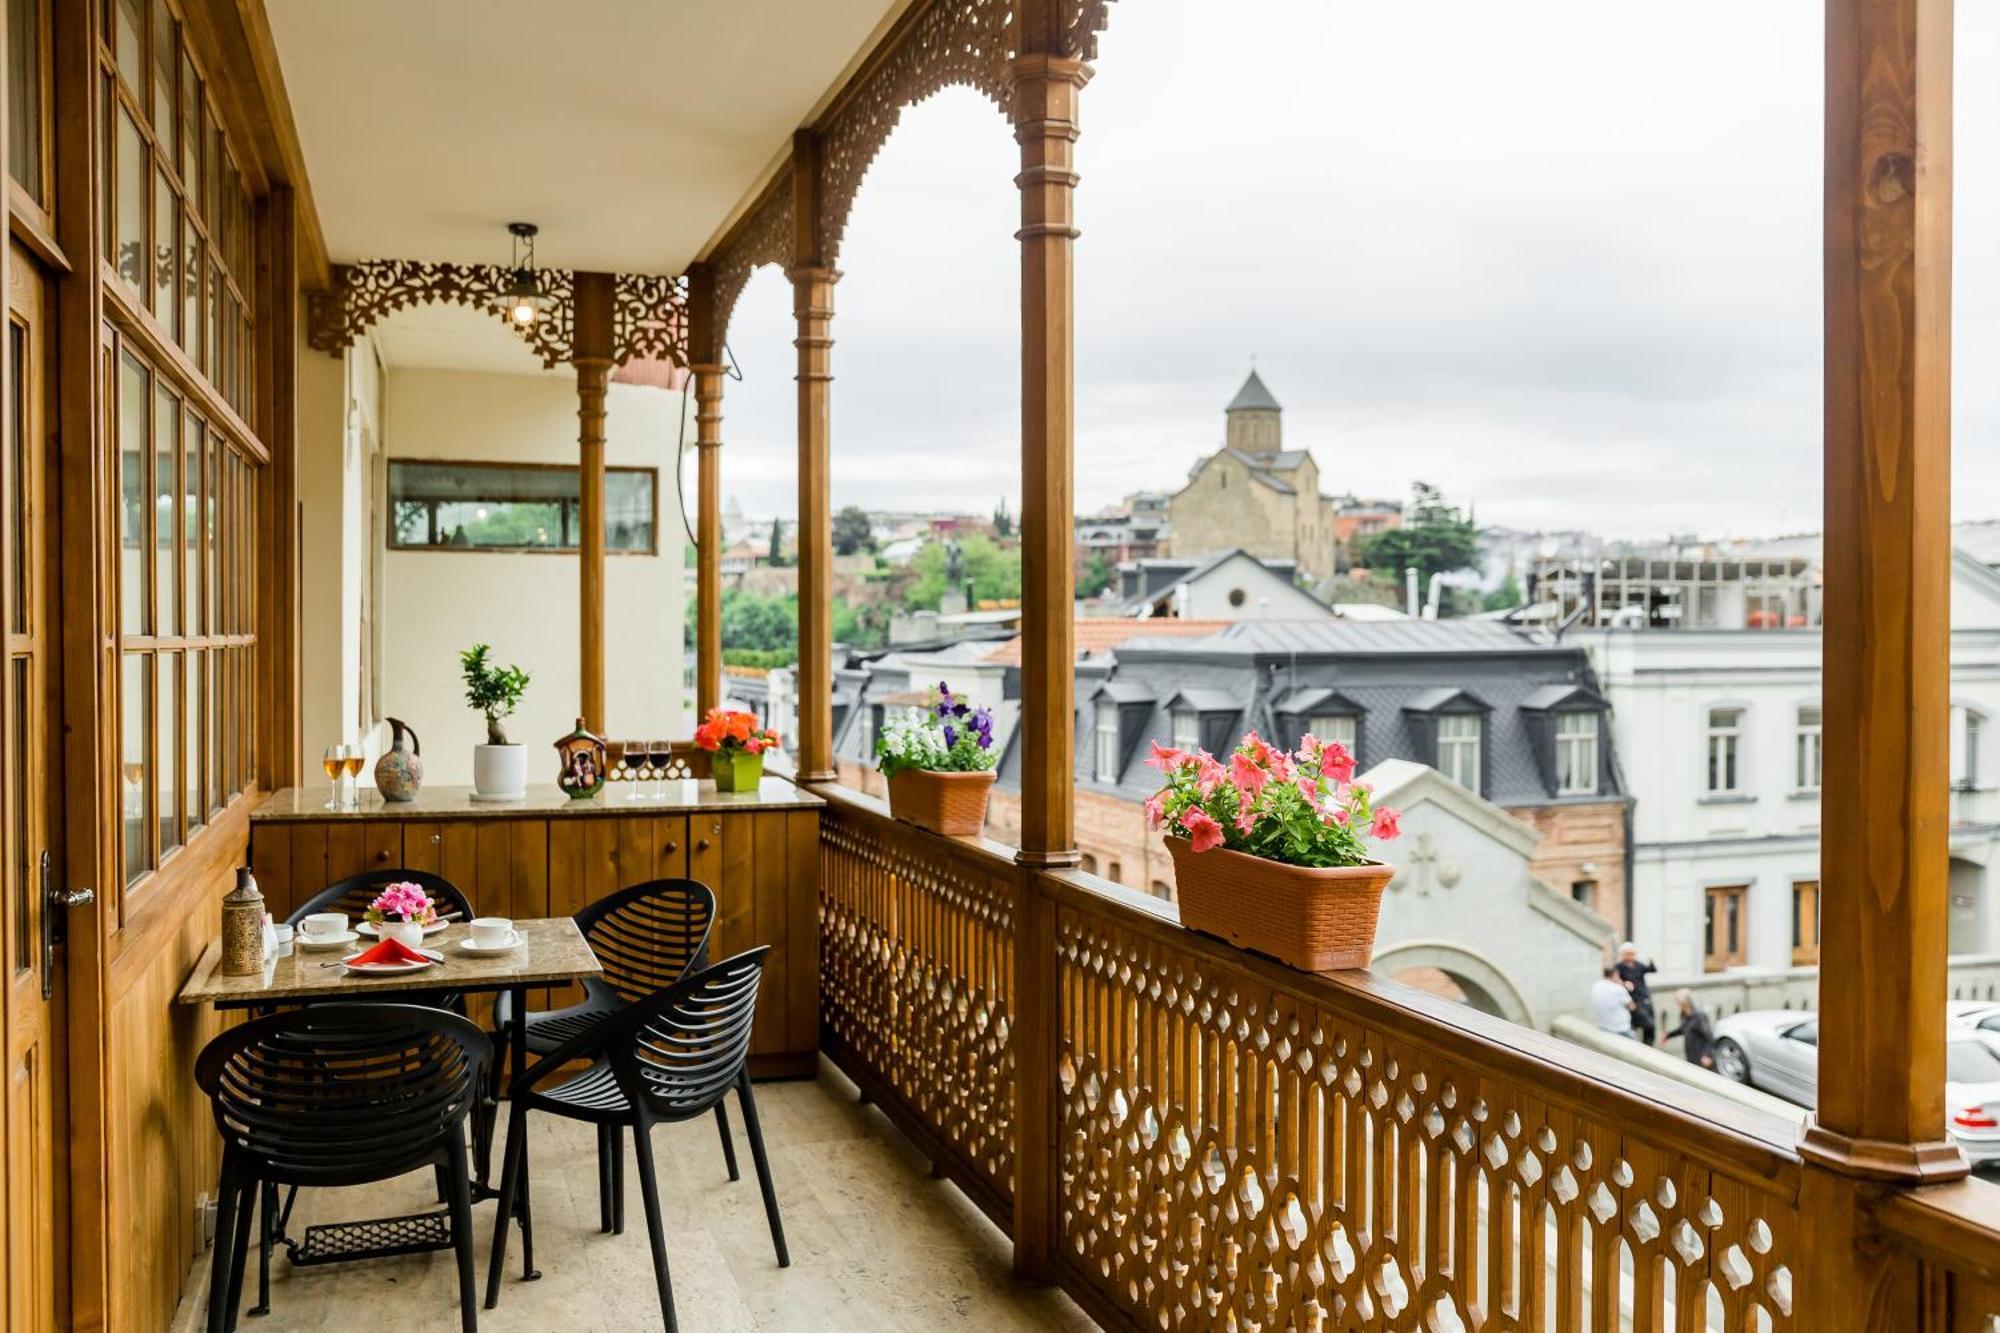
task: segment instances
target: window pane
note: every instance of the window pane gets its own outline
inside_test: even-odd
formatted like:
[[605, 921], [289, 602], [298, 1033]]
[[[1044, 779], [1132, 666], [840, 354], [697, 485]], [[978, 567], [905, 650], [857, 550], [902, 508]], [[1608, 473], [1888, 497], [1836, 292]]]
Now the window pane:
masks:
[[119, 73], [134, 91], [143, 90], [144, 69], [142, 36], [144, 28], [144, 8], [142, 0], [111, 0], [113, 14], [111, 22], [114, 56]]
[[201, 136], [200, 101], [200, 84], [190, 58], [184, 52], [181, 59], [180, 116], [180, 173], [182, 187], [190, 200], [195, 199], [198, 188], [198, 150]]
[[[575, 550], [579, 544], [580, 479], [577, 468], [411, 462], [391, 462], [389, 476], [392, 546], [503, 550]], [[606, 481], [607, 550], [647, 553], [655, 548], [656, 475], [651, 469], [610, 468]]]
[[181, 261], [181, 312], [179, 326], [181, 344], [195, 364], [200, 365], [201, 319], [201, 244], [192, 219], [183, 217]]
[[225, 803], [227, 788], [225, 776], [225, 734], [223, 718], [230, 704], [221, 692], [221, 685], [230, 650], [218, 649], [209, 655], [207, 666], [208, 680], [205, 687], [207, 700], [205, 757], [206, 783], [211, 807], [218, 808]]
[[[34, 922], [33, 895], [39, 892], [38, 874], [30, 853], [28, 747], [22, 739], [9, 749], [5, 786], [9, 856], [14, 874], [16, 947], [14, 963], [17, 972], [34, 966], [32, 938]], [[7, 705], [16, 719], [27, 717], [30, 701], [29, 658], [10, 659]]]
[[203, 535], [204, 557], [204, 585], [208, 610], [208, 632], [218, 634], [228, 633], [227, 623], [217, 598], [219, 553], [217, 527], [218, 495], [221, 477], [218, 467], [218, 441], [212, 433], [205, 436], [207, 489], [205, 493]]
[[26, 566], [29, 549], [21, 493], [29, 469], [25, 437], [25, 329], [11, 321], [8, 326], [8, 391], [12, 403], [4, 461], [0, 466], [0, 493], [4, 493], [4, 535], [12, 575], [9, 602], [8, 624], [16, 632], [27, 631], [27, 587]]
[[204, 754], [202, 715], [203, 698], [206, 685], [206, 654], [199, 649], [188, 652], [183, 677], [184, 734], [187, 738], [185, 762], [185, 796], [182, 804], [190, 837], [205, 821], [205, 812], [209, 807], [203, 798]]
[[145, 366], [127, 353], [120, 359], [119, 424], [121, 487], [121, 629], [127, 635], [144, 635], [149, 631], [147, 590], [145, 572], [149, 538], [146, 519], [151, 508], [149, 469], [148, 409], [152, 393], [150, 376]]
[[46, 205], [43, 189], [43, 88], [41, 76], [40, 0], [7, 0], [8, 170], [36, 203]]
[[183, 582], [184, 597], [183, 620], [189, 633], [199, 635], [208, 633], [208, 623], [202, 596], [201, 553], [204, 518], [202, 465], [205, 451], [202, 422], [190, 411], [185, 414], [183, 424], [183, 473], [181, 489], [181, 517], [179, 528], [183, 535]]
[[121, 783], [124, 883], [129, 886], [150, 869], [148, 829], [149, 791], [146, 760], [147, 738], [151, 729], [152, 692], [147, 654], [130, 653], [123, 656], [121, 695]]
[[145, 269], [145, 255], [147, 244], [147, 194], [149, 174], [146, 150], [138, 128], [122, 106], [116, 116], [115, 181], [115, 220], [112, 258], [118, 274], [132, 289], [135, 296], [143, 300], [149, 286]]
[[162, 854], [181, 844], [179, 824], [180, 794], [183, 782], [177, 727], [181, 663], [179, 654], [159, 654], [156, 667], [157, 703], [155, 712], [156, 732], [155, 752], [157, 801], [156, 808], [159, 825], [158, 846]]
[[214, 251], [212, 246], [207, 271], [208, 298], [206, 304], [206, 337], [201, 350], [202, 354], [197, 363], [203, 374], [213, 382], [219, 380], [219, 361], [216, 345], [219, 339], [221, 279], [220, 274], [214, 263]]
[[179, 487], [177, 476], [180, 403], [162, 383], [158, 385], [153, 419], [155, 468], [153, 497], [155, 538], [155, 633], [175, 636], [183, 632], [176, 597], [178, 571]]
[[162, 326], [170, 335], [178, 339], [179, 306], [175, 298], [175, 286], [179, 259], [177, 247], [180, 232], [175, 194], [167, 175], [162, 171], [154, 174], [154, 240], [152, 254], [153, 308]]
[[177, 104], [175, 74], [178, 64], [175, 26], [162, 0], [153, 0], [153, 64], [152, 115], [155, 134], [163, 151], [171, 156], [175, 147], [174, 114]]

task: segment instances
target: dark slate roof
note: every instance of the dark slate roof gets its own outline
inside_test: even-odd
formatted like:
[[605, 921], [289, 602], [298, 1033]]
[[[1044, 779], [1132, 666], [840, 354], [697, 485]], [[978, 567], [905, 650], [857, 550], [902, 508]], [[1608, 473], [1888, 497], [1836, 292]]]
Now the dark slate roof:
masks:
[[[1172, 702], [1178, 697], [1210, 699], [1233, 711], [1231, 745], [1249, 728], [1284, 743], [1296, 740], [1285, 730], [1333, 694], [1359, 711], [1358, 759], [1364, 768], [1390, 758], [1423, 758], [1423, 708], [1465, 693], [1486, 705], [1487, 799], [1512, 807], [1623, 800], [1624, 796], [1608, 721], [1600, 735], [1607, 757], [1605, 786], [1594, 796], [1552, 798], [1535, 759], [1532, 733], [1548, 698], [1596, 691], [1596, 681], [1582, 647], [1545, 642], [1494, 621], [1349, 622], [1245, 621], [1201, 639], [1136, 638], [1120, 647], [1114, 662], [1078, 682], [1079, 735], [1093, 727], [1094, 694], [1106, 682], [1157, 698], [1112, 794], [1138, 802], [1153, 792], [1157, 775], [1140, 764], [1150, 740], [1172, 744]], [[1081, 790], [1107, 791], [1093, 773], [1094, 747], [1078, 745], [1076, 774]], [[1000, 779], [1018, 781], [1018, 763]]]
[[1228, 413], [1243, 410], [1281, 410], [1280, 405], [1253, 368], [1239, 390], [1226, 409]]
[[1578, 709], [1601, 708], [1607, 706], [1603, 696], [1593, 689], [1583, 684], [1552, 684], [1530, 694], [1521, 704], [1522, 708], [1537, 711], [1546, 711], [1565, 707]]
[[1265, 468], [1277, 471], [1292, 471], [1303, 465], [1311, 456], [1309, 451], [1301, 449], [1279, 451], [1272, 454], [1259, 456], [1259, 460]]
[[[1223, 712], [1240, 710], [1243, 706], [1242, 697], [1228, 690], [1203, 688], [1180, 689], [1169, 699], [1169, 708], [1176, 709], [1183, 708], [1201, 712]], [[1119, 683], [1113, 680], [1103, 687], [1106, 692], [1112, 689]]]
[[1272, 474], [1268, 456], [1259, 456], [1236, 449], [1226, 447], [1218, 453], [1225, 454], [1244, 464], [1253, 480], [1283, 494], [1297, 494], [1296, 487]]

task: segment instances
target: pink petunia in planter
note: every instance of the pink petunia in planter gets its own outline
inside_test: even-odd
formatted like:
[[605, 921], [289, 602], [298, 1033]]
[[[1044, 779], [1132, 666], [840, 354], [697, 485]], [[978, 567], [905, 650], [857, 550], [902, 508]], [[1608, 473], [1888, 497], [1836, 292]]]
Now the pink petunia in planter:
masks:
[[1187, 752], [1155, 745], [1147, 763], [1164, 773], [1164, 786], [1145, 803], [1149, 823], [1165, 831], [1174, 862], [1182, 924], [1310, 972], [1369, 965], [1382, 894], [1396, 868], [1373, 858], [1368, 843], [1398, 837], [1400, 812], [1374, 805], [1369, 786], [1354, 780], [1355, 760], [1345, 746], [1308, 735], [1293, 754], [1271, 746], [1253, 731], [1247, 734], [1226, 765], [1204, 751]]

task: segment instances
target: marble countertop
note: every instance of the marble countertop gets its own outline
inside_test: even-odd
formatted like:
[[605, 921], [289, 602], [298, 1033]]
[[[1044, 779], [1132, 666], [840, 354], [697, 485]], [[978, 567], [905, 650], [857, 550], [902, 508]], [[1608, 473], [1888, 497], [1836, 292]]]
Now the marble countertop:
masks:
[[363, 790], [352, 807], [327, 809], [328, 790], [287, 787], [271, 794], [251, 815], [252, 822], [349, 821], [461, 818], [577, 817], [658, 816], [684, 811], [714, 812], [806, 809], [824, 806], [823, 799], [782, 779], [767, 776], [755, 792], [718, 792], [711, 780], [636, 784], [610, 784], [594, 798], [574, 801], [553, 784], [530, 784], [523, 799], [508, 801], [475, 801], [468, 786], [425, 786], [411, 802], [388, 802], [373, 790]]
[[[445, 961], [422, 971], [388, 976], [355, 976], [338, 964], [348, 950], [309, 951], [297, 948], [267, 960], [261, 974], [234, 976], [220, 973], [221, 939], [211, 940], [178, 995], [179, 1004], [246, 1004], [290, 998], [338, 999], [382, 992], [443, 990], [494, 991], [521, 985], [580, 980], [601, 975], [601, 965], [571, 918], [561, 917], [515, 921], [515, 928], [524, 940], [520, 947], [499, 955], [475, 956], [461, 952], [458, 945], [469, 937], [467, 926], [455, 923], [426, 938], [426, 946], [442, 952]], [[366, 936], [348, 947], [356, 952], [376, 942]]]

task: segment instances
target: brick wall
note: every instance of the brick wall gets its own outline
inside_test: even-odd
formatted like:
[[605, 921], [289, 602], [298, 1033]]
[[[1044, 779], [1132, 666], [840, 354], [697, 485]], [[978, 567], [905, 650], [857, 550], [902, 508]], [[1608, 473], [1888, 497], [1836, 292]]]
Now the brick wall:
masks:
[[1625, 834], [1624, 807], [1618, 803], [1568, 805], [1517, 809], [1508, 811], [1543, 835], [1530, 864], [1531, 873], [1554, 890], [1567, 896], [1577, 881], [1595, 881], [1595, 898], [1586, 903], [1609, 922], [1622, 940], [1625, 934]]

